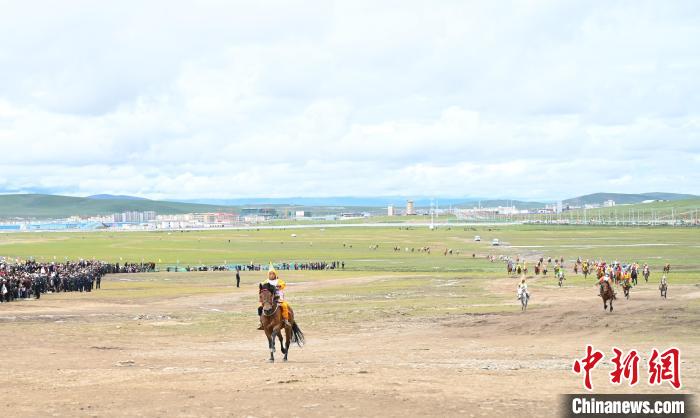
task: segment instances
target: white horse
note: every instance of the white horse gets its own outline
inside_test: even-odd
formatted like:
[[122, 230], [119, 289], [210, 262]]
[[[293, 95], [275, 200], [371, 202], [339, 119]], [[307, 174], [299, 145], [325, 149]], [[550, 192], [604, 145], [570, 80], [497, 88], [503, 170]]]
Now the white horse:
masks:
[[521, 302], [521, 311], [525, 311], [527, 308], [528, 303], [530, 295], [529, 294], [526, 287], [519, 287], [518, 290], [518, 298]]

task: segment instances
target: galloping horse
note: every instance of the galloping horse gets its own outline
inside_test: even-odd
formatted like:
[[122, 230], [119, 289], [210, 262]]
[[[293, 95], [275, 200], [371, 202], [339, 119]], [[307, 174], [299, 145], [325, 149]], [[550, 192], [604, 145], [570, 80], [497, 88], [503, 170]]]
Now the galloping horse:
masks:
[[616, 298], [612, 287], [609, 281], [603, 281], [602, 284], [601, 296], [603, 300], [604, 304], [604, 310], [608, 310], [607, 309], [608, 300], [610, 303], [610, 312], [614, 311], [613, 310], [613, 302]]
[[529, 299], [529, 293], [524, 291], [523, 291], [519, 297], [519, 298], [521, 302], [521, 311], [525, 311], [527, 308], [528, 303]]
[[629, 300], [630, 294], [630, 290], [632, 286], [628, 281], [625, 281], [622, 283], [623, 293], [625, 297], [625, 298]]
[[667, 288], [668, 286], [666, 281], [664, 277], [660, 283], [659, 288], [660, 292], [660, 296], [666, 299], [667, 295]]
[[643, 270], [643, 275], [645, 279], [645, 282], [648, 282], [649, 277], [650, 273], [649, 267], [647, 266], [645, 266]]
[[[293, 341], [301, 348], [304, 342], [304, 336], [294, 319], [294, 315], [290, 306], [289, 309], [289, 323], [292, 325], [285, 325], [282, 317], [282, 313], [278, 303], [275, 297], [275, 289], [273, 285], [269, 284], [260, 284], [259, 289], [260, 299], [263, 306], [261, 318], [261, 322], [267, 338], [270, 352], [270, 356], [269, 361], [274, 363], [275, 343], [276, 338], [279, 338], [282, 353], [284, 354], [284, 361], [288, 361], [288, 354], [290, 345]], [[281, 332], [284, 328], [286, 342], [283, 341]]]
[[669, 262], [668, 264], [666, 264], [663, 268], [663, 273], [667, 273], [666, 274], [670, 273], [671, 266]]

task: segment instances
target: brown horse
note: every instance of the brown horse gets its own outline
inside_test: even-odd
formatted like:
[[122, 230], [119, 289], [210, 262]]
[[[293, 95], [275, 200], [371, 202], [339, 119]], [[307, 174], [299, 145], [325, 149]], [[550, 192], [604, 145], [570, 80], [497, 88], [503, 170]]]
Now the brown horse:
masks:
[[[284, 361], [288, 361], [288, 354], [290, 345], [293, 341], [301, 348], [304, 342], [304, 336], [294, 319], [294, 315], [290, 306], [289, 311], [289, 325], [285, 325], [280, 307], [278, 301], [275, 297], [275, 291], [274, 286], [267, 284], [260, 284], [259, 288], [260, 300], [262, 303], [262, 309], [261, 322], [267, 338], [270, 352], [269, 362], [274, 362], [275, 345], [277, 337], [279, 338], [281, 351], [284, 355]], [[285, 333], [285, 341], [283, 342], [282, 332], [283, 328]]]
[[601, 287], [601, 296], [603, 300], [604, 304], [604, 310], [607, 310], [608, 300], [610, 303], [610, 312], [614, 311], [613, 310], [613, 302], [616, 298], [612, 286], [609, 281], [603, 281]]
[[671, 266], [669, 262], [668, 264], [666, 264], [663, 268], [663, 273], [670, 273]]

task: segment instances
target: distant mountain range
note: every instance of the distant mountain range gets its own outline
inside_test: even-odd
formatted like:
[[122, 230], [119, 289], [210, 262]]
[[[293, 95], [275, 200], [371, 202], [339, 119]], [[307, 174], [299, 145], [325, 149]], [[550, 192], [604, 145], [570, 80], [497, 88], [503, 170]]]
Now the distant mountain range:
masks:
[[563, 201], [564, 204], [579, 206], [587, 204], [600, 204], [608, 200], [613, 200], [617, 204], [630, 204], [641, 203], [650, 200], [666, 200], [671, 201], [693, 199], [700, 199], [700, 196], [689, 194], [682, 194], [659, 192], [651, 192], [649, 193], [634, 194], [614, 193], [598, 193], [581, 196], [569, 199]]
[[[301, 197], [279, 198], [220, 199], [185, 200], [184, 202], [191, 203], [237, 206], [254, 205], [296, 206], [315, 207], [355, 207], [374, 208], [392, 205], [398, 208], [405, 207], [407, 200], [413, 200], [415, 207], [425, 208], [430, 207], [431, 202], [441, 208], [454, 207], [469, 208], [479, 206], [483, 207], [514, 206], [520, 209], [529, 209], [538, 208], [557, 203], [553, 201], [547, 202], [504, 199], [474, 198], [439, 198], [419, 197], [411, 198], [395, 196], [385, 197], [329, 197], [309, 198]], [[658, 192], [637, 194], [611, 193], [596, 193], [567, 199], [562, 202], [567, 205], [601, 204], [608, 200], [613, 200], [618, 204], [628, 204], [641, 203], [647, 200], [679, 200], [696, 199], [700, 197], [695, 195]]]
[[515, 206], [525, 208], [542, 207], [546, 204], [539, 202], [528, 202], [519, 200], [466, 198], [451, 198], [407, 197], [390, 196], [382, 197], [328, 197], [310, 198], [306, 197], [272, 198], [226, 199], [210, 199], [184, 200], [184, 202], [195, 203], [240, 206], [260, 205], [319, 207], [334, 207], [349, 208], [353, 207], [364, 208], [377, 208], [392, 205], [398, 208], [405, 207], [407, 200], [412, 200], [415, 207], [428, 208], [433, 204], [440, 208], [454, 207], [493, 206]]
[[99, 194], [95, 195], [87, 196], [87, 199], [104, 200], [150, 200], [148, 199], [139, 197], [124, 195]]
[[[60, 218], [74, 215], [83, 216], [105, 215], [127, 211], [154, 211], [160, 214], [173, 214], [199, 212], [237, 212], [243, 207], [258, 206], [299, 207], [309, 208], [313, 214], [334, 213], [340, 210], [365, 211], [370, 210], [374, 212], [389, 205], [393, 205], [400, 209], [405, 208], [407, 197], [340, 197], [318, 198], [262, 198], [240, 199], [217, 199], [190, 201], [159, 201], [124, 195], [99, 194], [86, 197], [76, 197], [42, 194], [0, 194], [0, 218]], [[654, 192], [638, 194], [606, 193], [597, 193], [564, 200], [564, 204], [580, 206], [586, 204], [601, 204], [607, 200], [613, 200], [618, 204], [629, 204], [640, 203], [647, 200], [677, 200], [700, 199], [698, 195]], [[543, 207], [547, 203], [500, 199], [454, 198], [433, 199], [438, 208], [456, 207], [467, 208], [476, 207], [514, 206], [521, 209], [529, 209]], [[432, 200], [423, 196], [412, 199], [417, 208], [429, 208]]]
[[15, 217], [28, 218], [60, 218], [74, 215], [87, 216], [104, 215], [127, 211], [154, 211], [160, 214], [174, 214], [196, 212], [229, 212], [235, 209], [227, 206], [194, 204], [190, 203], [159, 201], [116, 196], [112, 198], [75, 197], [39, 194], [11, 194], [9, 195], [0, 195], [0, 218], [11, 218]]

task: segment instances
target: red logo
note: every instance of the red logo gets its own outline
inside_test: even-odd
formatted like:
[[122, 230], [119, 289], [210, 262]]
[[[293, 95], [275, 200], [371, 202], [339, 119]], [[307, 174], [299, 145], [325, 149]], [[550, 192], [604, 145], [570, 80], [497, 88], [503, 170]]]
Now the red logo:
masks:
[[[680, 366], [680, 350], [676, 348], [670, 348], [661, 353], [654, 347], [648, 361], [648, 385], [660, 385], [664, 382], [668, 382], [675, 389], [681, 389]], [[639, 367], [640, 355], [634, 348], [625, 355], [619, 348], [613, 347], [612, 350], [614, 354], [610, 361], [614, 367], [610, 374], [610, 383], [617, 385], [621, 384], [624, 379], [631, 387], [639, 382]], [[594, 349], [591, 345], [586, 345], [586, 354], [583, 358], [574, 360], [573, 372], [577, 374], [583, 374], [584, 386], [587, 390], [593, 390], [591, 372], [605, 356], [603, 352]]]
[[638, 370], [639, 356], [636, 350], [632, 350], [622, 359], [622, 351], [617, 348], [613, 348], [614, 356], [611, 361], [614, 364], [615, 368], [610, 374], [611, 378], [610, 379], [612, 384], [620, 384], [623, 377], [629, 381], [629, 385], [633, 386], [638, 383]]
[[595, 368], [598, 362], [604, 357], [603, 353], [599, 351], [595, 351], [591, 345], [587, 345], [587, 352], [586, 356], [582, 359], [574, 361], [573, 370], [576, 374], [584, 373], [584, 385], [587, 390], [592, 390], [592, 386], [590, 374], [590, 371]]
[[680, 376], [680, 351], [676, 348], [671, 348], [660, 354], [657, 349], [653, 349], [651, 356], [648, 362], [649, 370], [649, 385], [659, 385], [666, 381], [667, 381], [676, 389], [680, 389], [681, 385]]

